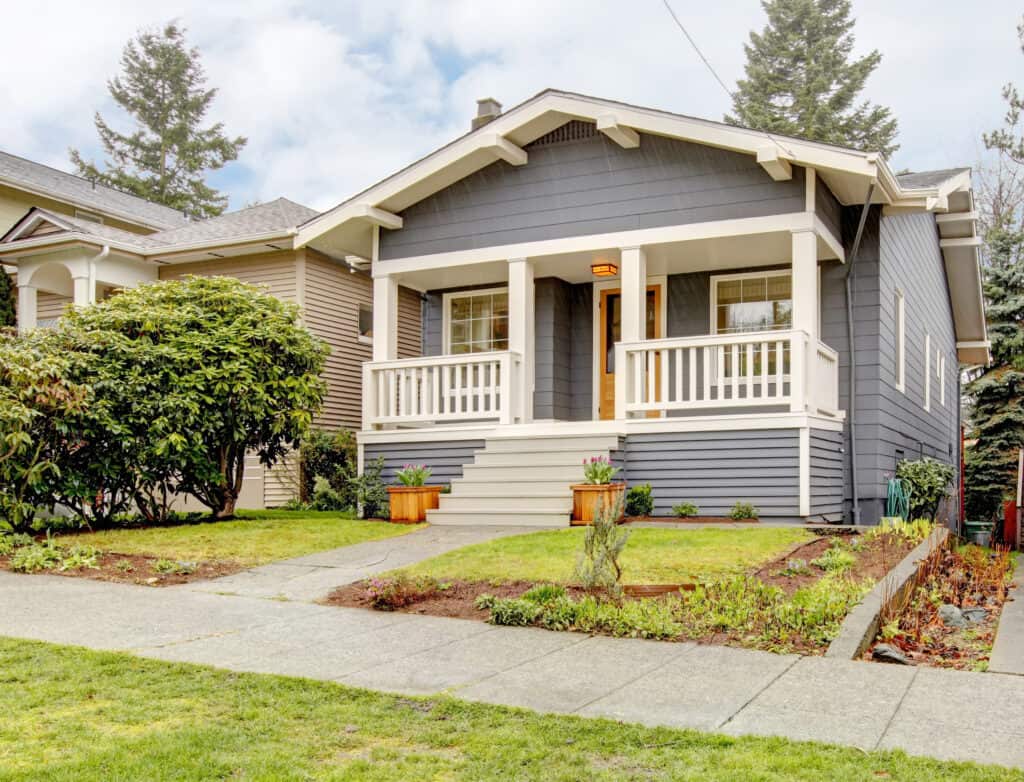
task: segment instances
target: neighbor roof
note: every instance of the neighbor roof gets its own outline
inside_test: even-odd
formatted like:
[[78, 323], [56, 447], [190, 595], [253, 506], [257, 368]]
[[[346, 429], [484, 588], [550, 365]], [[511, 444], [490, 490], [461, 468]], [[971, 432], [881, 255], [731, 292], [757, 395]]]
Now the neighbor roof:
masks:
[[317, 215], [318, 211], [284, 198], [246, 208], [201, 221], [197, 221], [178, 228], [159, 232], [150, 237], [166, 245], [187, 244], [246, 236], [293, 228]]
[[897, 180], [902, 188], [909, 189], [929, 188], [935, 187], [960, 174], [971, 171], [969, 167], [961, 167], [929, 171], [900, 173], [896, 175]]
[[181, 211], [120, 191], [30, 160], [0, 151], [0, 184], [26, 191], [131, 223], [158, 230], [176, 227], [187, 223], [187, 218]]

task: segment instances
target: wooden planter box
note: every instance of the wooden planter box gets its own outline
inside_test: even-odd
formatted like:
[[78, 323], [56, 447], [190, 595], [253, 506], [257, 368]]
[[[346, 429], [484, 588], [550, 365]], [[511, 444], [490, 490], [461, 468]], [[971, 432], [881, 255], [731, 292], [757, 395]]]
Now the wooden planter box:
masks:
[[[625, 492], [626, 483], [614, 483], [610, 484], [578, 484], [572, 485], [573, 495], [573, 502], [572, 525], [586, 525], [592, 523], [602, 508], [606, 506], [613, 506], [622, 499]], [[622, 515], [618, 521], [622, 521]]]
[[439, 484], [434, 486], [408, 486], [388, 487], [390, 514], [390, 521], [394, 523], [417, 523], [425, 521], [427, 510], [439, 508], [439, 498], [442, 488]]

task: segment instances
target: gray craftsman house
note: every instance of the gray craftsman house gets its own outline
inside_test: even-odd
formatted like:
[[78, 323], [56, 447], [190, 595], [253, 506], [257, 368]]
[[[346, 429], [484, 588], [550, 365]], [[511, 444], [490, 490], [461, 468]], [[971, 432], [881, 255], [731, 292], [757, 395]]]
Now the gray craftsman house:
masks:
[[[364, 365], [361, 458], [385, 457], [387, 475], [406, 462], [426, 463], [450, 489], [430, 522], [565, 524], [584, 456], [604, 454], [621, 464], [627, 482], [652, 484], [657, 514], [668, 514], [675, 503], [692, 501], [707, 515], [723, 515], [737, 500], [756, 504], [763, 518], [877, 521], [884, 510], [886, 483], [900, 459], [924, 456], [959, 463], [959, 367], [988, 357], [971, 179], [968, 168], [896, 175], [882, 156], [550, 89], [504, 113], [494, 100], [481, 101], [471, 132], [299, 228], [297, 244], [369, 258], [374, 282], [373, 360]], [[401, 287], [423, 293], [423, 356], [400, 359], [397, 300]]]

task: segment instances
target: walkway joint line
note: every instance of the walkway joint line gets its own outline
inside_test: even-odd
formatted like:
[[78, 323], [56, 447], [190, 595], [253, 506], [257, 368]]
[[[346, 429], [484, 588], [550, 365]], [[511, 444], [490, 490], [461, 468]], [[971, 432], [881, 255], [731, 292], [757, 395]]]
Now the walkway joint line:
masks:
[[902, 694], [895, 708], [887, 721], [885, 726], [878, 739], [875, 743], [872, 749], [878, 749], [892, 725], [911, 689], [920, 671], [920, 667], [916, 666], [905, 690]]
[[793, 661], [768, 682], [761, 688], [726, 719], [716, 726], [716, 730], [723, 728], [727, 725], [756, 700], [776, 682], [789, 672], [802, 658], [797, 656]]

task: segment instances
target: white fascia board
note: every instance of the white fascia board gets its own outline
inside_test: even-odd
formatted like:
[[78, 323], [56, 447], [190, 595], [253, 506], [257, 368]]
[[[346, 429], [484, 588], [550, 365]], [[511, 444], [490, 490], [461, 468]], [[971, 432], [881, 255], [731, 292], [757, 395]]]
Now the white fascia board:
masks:
[[638, 148], [640, 144], [640, 138], [638, 133], [630, 127], [620, 124], [615, 116], [611, 114], [604, 114], [596, 117], [596, 126], [599, 131], [623, 148]]
[[69, 232], [22, 240], [12, 243], [0, 244], [0, 257], [5, 257], [8, 263], [17, 263], [17, 259], [22, 256], [35, 255], [70, 244], [82, 245], [99, 248], [106, 246], [124, 253], [141, 259], [145, 257], [145, 251], [137, 246], [129, 245], [118, 241], [79, 232]]
[[705, 222], [601, 234], [595, 234], [487, 247], [402, 258], [374, 263], [373, 276], [380, 276], [501, 261], [513, 258], [535, 258], [552, 255], [648, 245], [769, 233], [782, 231], [817, 230], [816, 215], [804, 212]]
[[481, 148], [491, 153], [496, 157], [514, 166], [525, 165], [528, 161], [528, 155], [526, 151], [510, 142], [502, 136], [495, 134], [487, 134], [482, 139]]
[[772, 145], [759, 148], [756, 157], [757, 161], [775, 181], [786, 181], [792, 179], [792, 167], [787, 156], [781, 152], [778, 147]]
[[72, 232], [76, 230], [74, 226], [49, 211], [36, 208], [32, 210], [25, 216], [9, 231], [4, 240], [4, 244], [16, 241], [22, 236], [34, 230], [40, 223], [48, 222], [67, 232]]

